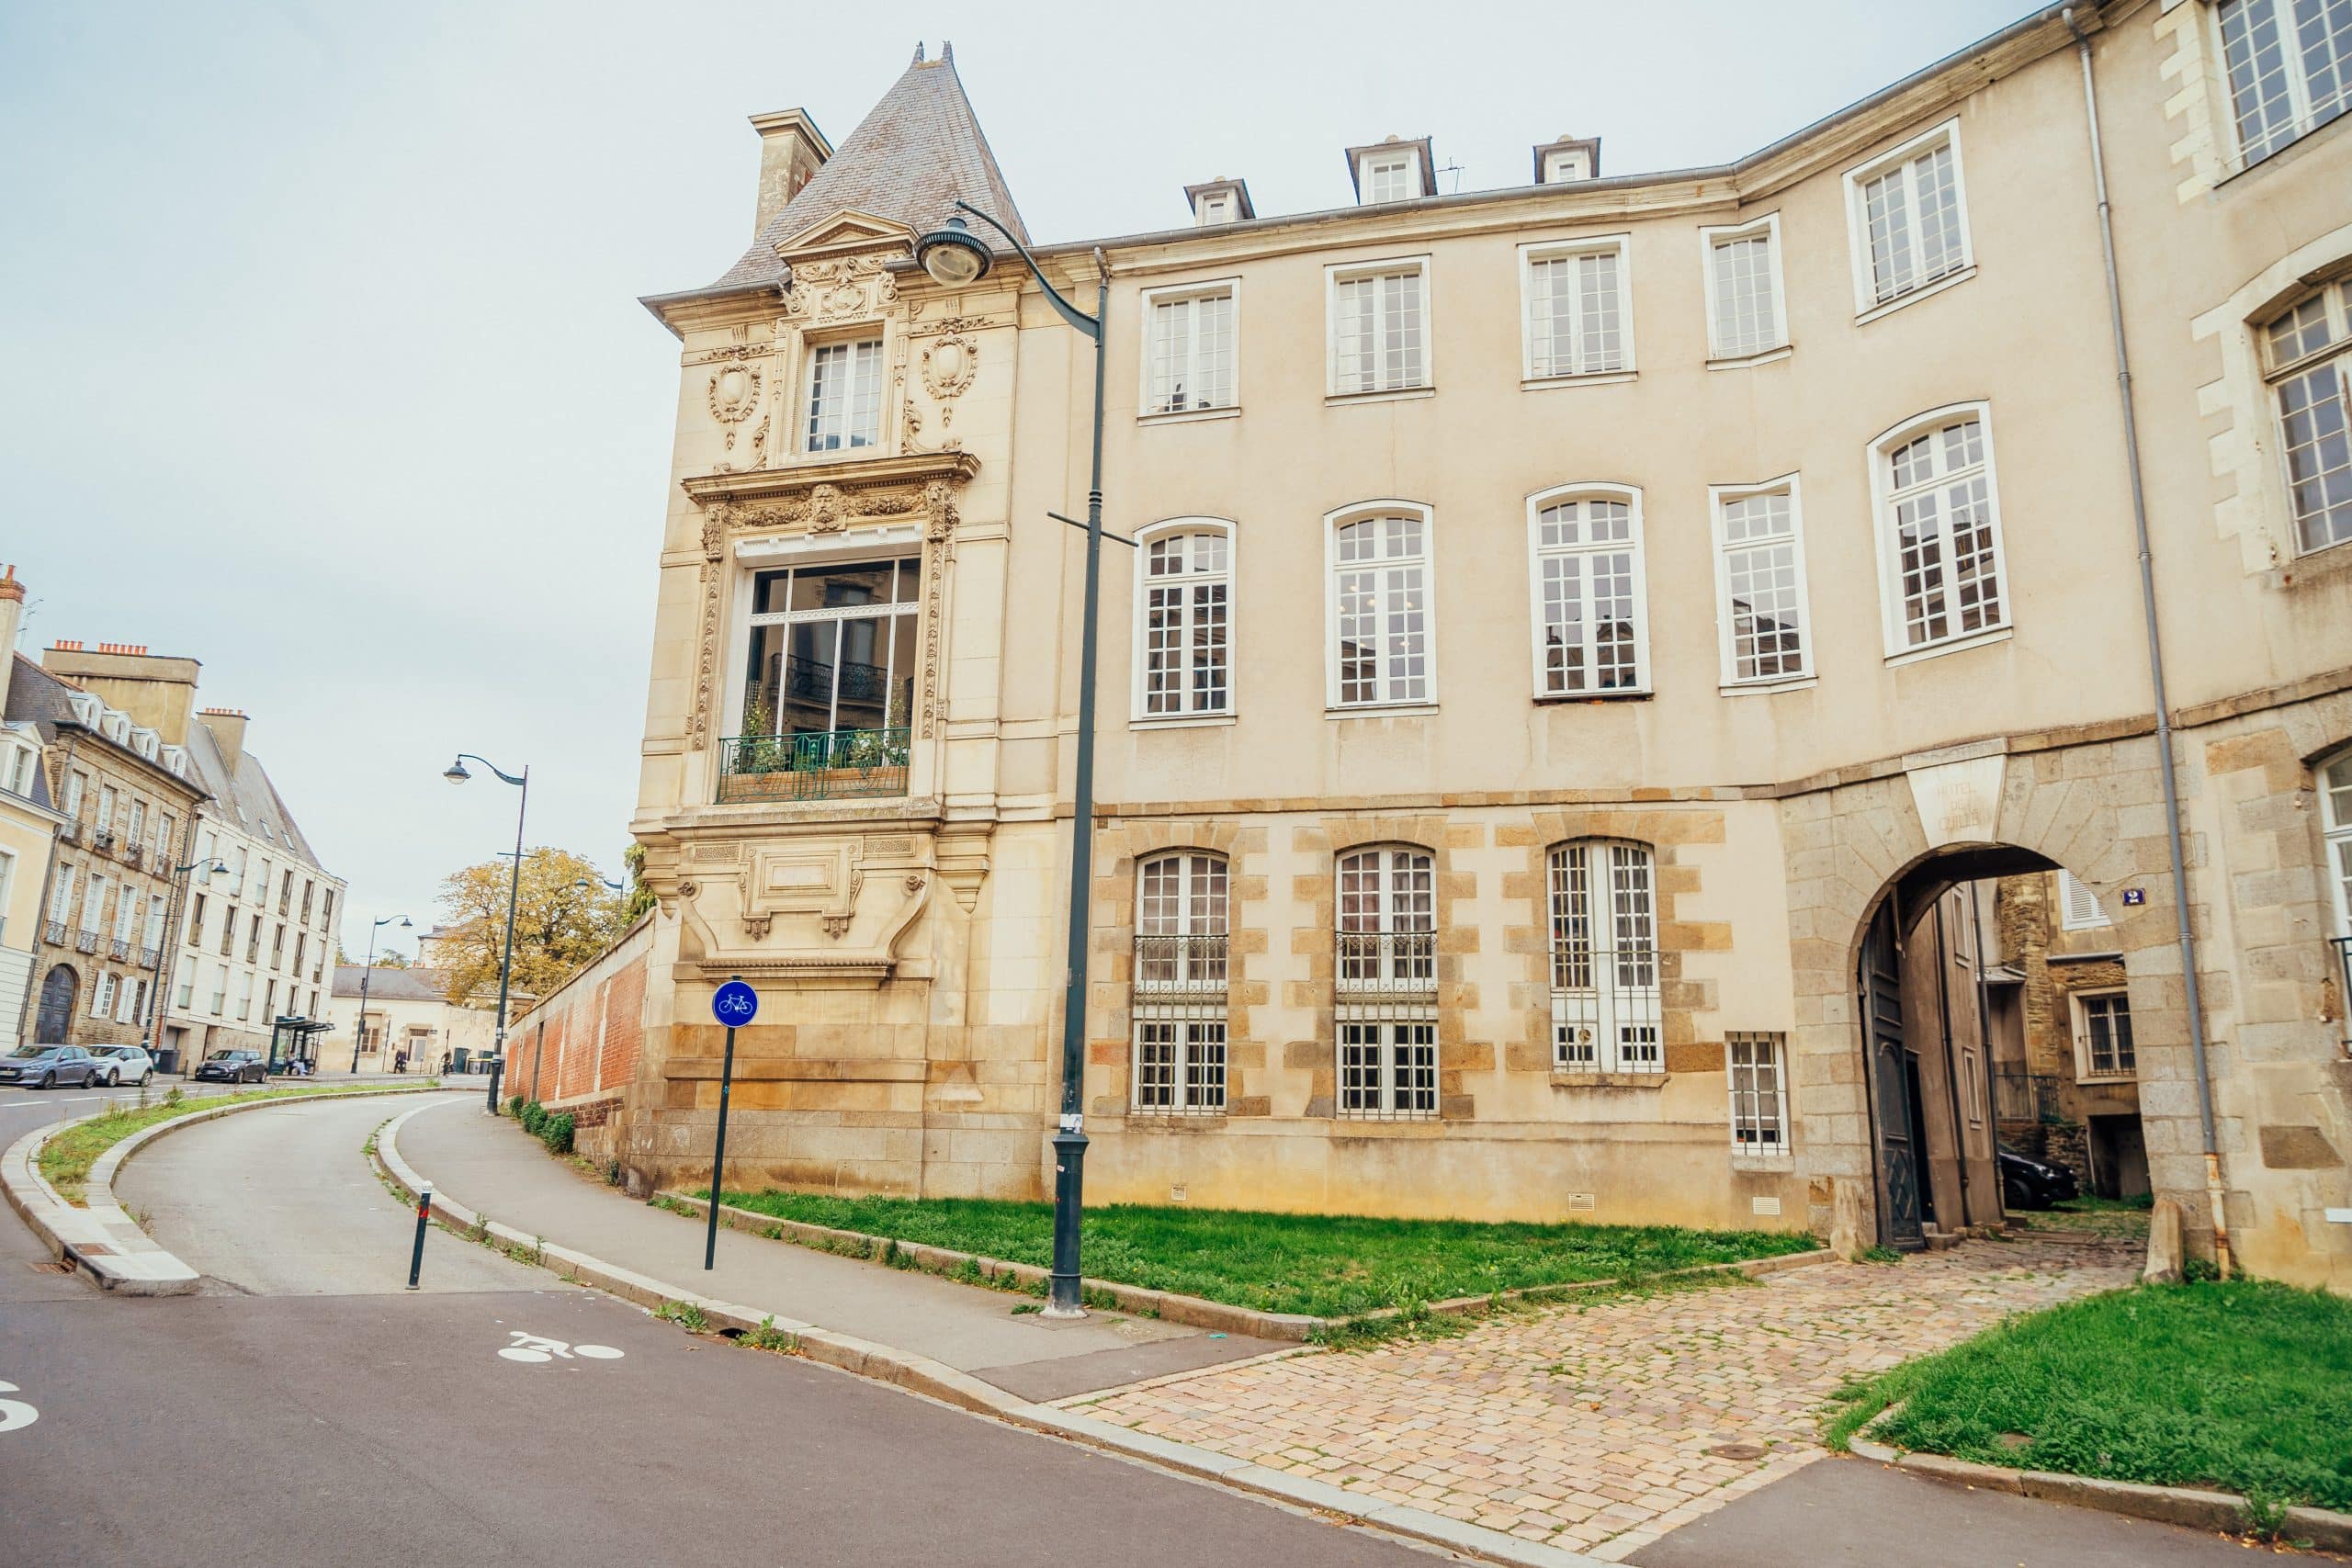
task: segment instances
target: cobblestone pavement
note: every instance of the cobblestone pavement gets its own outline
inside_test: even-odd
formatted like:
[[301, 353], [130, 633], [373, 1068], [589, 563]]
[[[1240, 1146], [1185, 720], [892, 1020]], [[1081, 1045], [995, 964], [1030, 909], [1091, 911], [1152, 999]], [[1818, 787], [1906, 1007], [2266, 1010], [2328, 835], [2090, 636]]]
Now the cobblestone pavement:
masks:
[[1894, 1264], [1826, 1264], [1788, 1270], [1750, 1285], [1637, 1296], [1501, 1318], [1457, 1337], [1353, 1352], [1312, 1353], [1189, 1376], [1069, 1403], [1102, 1419], [1520, 1536], [1616, 1560], [1683, 1523], [1824, 1456], [1816, 1439], [1822, 1404], [1844, 1382], [1960, 1341], [2006, 1316], [2123, 1285], [2137, 1275], [2138, 1248], [2116, 1242], [1971, 1243]]

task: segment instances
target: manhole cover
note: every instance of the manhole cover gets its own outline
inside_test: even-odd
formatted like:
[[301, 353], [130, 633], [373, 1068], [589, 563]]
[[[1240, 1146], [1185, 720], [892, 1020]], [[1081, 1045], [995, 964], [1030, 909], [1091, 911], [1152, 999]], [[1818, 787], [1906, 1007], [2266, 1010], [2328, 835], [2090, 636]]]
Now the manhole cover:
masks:
[[1747, 1461], [1765, 1458], [1767, 1450], [1762, 1445], [1749, 1442], [1732, 1442], [1713, 1447], [1707, 1450], [1713, 1456], [1736, 1461]]

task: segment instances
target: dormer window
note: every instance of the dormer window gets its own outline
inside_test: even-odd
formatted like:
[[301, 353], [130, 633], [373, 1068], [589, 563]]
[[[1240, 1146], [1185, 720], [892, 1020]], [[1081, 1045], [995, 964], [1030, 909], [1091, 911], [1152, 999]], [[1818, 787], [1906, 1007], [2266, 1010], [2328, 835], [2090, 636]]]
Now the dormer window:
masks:
[[1220, 178], [1184, 188], [1195, 226], [1205, 228], [1254, 219], [1255, 215], [1244, 180]]
[[1554, 142], [1541, 145], [1534, 149], [1534, 168], [1536, 183], [1544, 186], [1570, 183], [1596, 178], [1600, 172], [1600, 138], [1580, 139], [1565, 136]]
[[1365, 206], [1417, 199], [1431, 193], [1433, 179], [1430, 143], [1428, 137], [1408, 141], [1392, 136], [1382, 142], [1349, 150], [1351, 170], [1360, 205]]

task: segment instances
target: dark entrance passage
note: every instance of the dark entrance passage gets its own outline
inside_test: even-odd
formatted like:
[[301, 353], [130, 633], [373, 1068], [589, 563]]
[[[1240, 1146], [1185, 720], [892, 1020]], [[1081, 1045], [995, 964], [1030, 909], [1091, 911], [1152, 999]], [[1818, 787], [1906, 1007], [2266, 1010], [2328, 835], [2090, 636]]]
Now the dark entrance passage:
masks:
[[1859, 968], [1860, 1004], [1875, 1145], [1880, 1237], [1883, 1244], [1914, 1250], [1925, 1245], [1914, 1085], [1915, 1072], [1905, 1037], [1900, 969], [1893, 899], [1883, 903], [1865, 937]]
[[61, 964], [53, 967], [45, 977], [41, 987], [33, 1043], [71, 1043], [69, 1032], [78, 993], [78, 976], [70, 966]]

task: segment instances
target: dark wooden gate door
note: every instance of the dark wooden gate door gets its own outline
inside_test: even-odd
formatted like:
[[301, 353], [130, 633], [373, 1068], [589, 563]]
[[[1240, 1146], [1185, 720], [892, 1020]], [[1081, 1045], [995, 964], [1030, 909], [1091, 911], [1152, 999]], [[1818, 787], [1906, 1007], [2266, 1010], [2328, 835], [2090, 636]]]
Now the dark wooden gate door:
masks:
[[1873, 920], [1864, 941], [1859, 968], [1859, 990], [1872, 1109], [1878, 1184], [1879, 1231], [1882, 1243], [1908, 1250], [1924, 1246], [1917, 1128], [1911, 1111], [1908, 1054], [1904, 1036], [1899, 954], [1894, 926], [1894, 899], [1890, 897]]
[[51, 969], [43, 981], [37, 1018], [34, 1043], [69, 1043], [69, 1032], [79, 983], [74, 971], [65, 964], [58, 964]]

